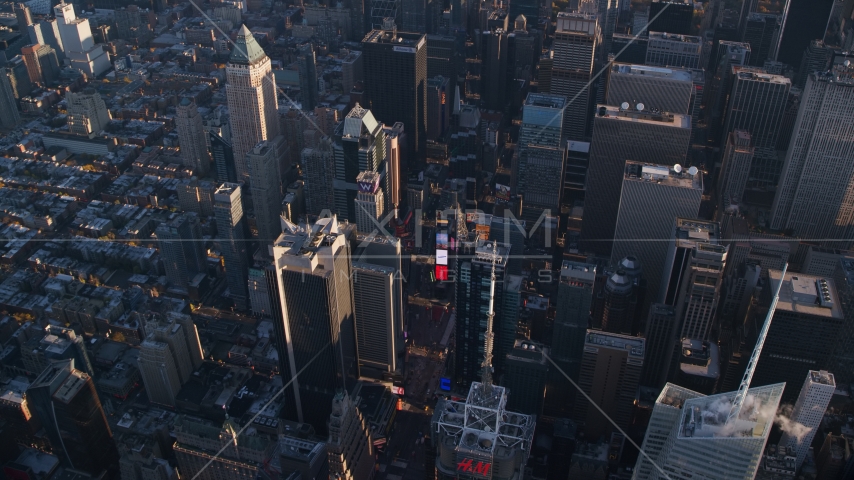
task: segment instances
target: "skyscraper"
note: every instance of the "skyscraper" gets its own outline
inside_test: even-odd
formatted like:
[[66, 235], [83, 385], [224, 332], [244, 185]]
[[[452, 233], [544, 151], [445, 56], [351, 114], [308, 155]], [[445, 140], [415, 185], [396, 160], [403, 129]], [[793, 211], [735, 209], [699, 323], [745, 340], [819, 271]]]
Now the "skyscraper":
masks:
[[750, 65], [760, 67], [764, 65], [767, 60], [776, 61], [777, 57], [777, 50], [783, 27], [783, 15], [752, 13], [747, 18], [742, 33], [742, 42], [749, 44], [751, 48]]
[[[674, 332], [678, 327], [675, 309], [671, 306], [660, 303], [651, 303], [645, 326], [644, 336], [646, 340], [646, 357], [641, 381], [641, 385], [657, 388], [665, 382], [664, 378], [672, 359], [674, 347]], [[649, 428], [653, 428], [651, 423]]]
[[566, 97], [565, 114], [562, 129], [564, 140], [586, 141], [593, 93], [590, 86], [593, 73], [594, 61], [599, 50], [600, 26], [599, 22], [602, 17], [588, 9], [577, 12], [562, 12], [558, 13], [553, 49], [554, 53], [549, 93]]
[[231, 143], [216, 133], [208, 131], [211, 153], [214, 163], [217, 182], [224, 183], [233, 183], [237, 181], [236, 164], [235, 166], [234, 154]]
[[[589, 324], [596, 278], [596, 265], [564, 261], [562, 265], [551, 344], [551, 355], [556, 364], [574, 381], [578, 380], [586, 335]], [[549, 374], [546, 396], [547, 410], [558, 412], [568, 409], [567, 399], [571, 399], [575, 394], [571, 386], [557, 369], [552, 369]]]
[[854, 152], [849, 148], [854, 101], [854, 67], [841, 65], [828, 72], [811, 74], [804, 91], [793, 137], [786, 155], [779, 187], [775, 195], [771, 223], [772, 228], [790, 230], [799, 237], [815, 239], [828, 245], [849, 248], [854, 234], [854, 196], [851, 191], [854, 180]]
[[666, 32], [649, 31], [648, 43], [645, 64], [650, 66], [686, 68], [691, 69], [703, 68], [701, 64], [703, 45], [701, 37], [689, 35], [670, 34]]
[[332, 401], [332, 411], [329, 418], [329, 436], [327, 444], [329, 464], [329, 478], [344, 480], [370, 480], [374, 474], [374, 460], [372, 440], [369, 427], [358, 407], [359, 397], [354, 400], [343, 390], [337, 392]]
[[727, 421], [736, 392], [707, 396], [669, 383], [664, 387], [656, 402], [641, 449], [648, 455], [639, 455], [632, 479], [641, 480], [667, 478], [755, 478], [785, 385], [777, 384], [751, 388], [747, 392], [745, 404], [735, 419]]
[[[455, 381], [461, 385], [468, 385], [480, 377], [484, 353], [483, 335], [485, 331], [484, 318], [487, 304], [490, 300], [490, 281], [494, 261], [496, 282], [494, 288], [495, 303], [501, 306], [503, 299], [503, 290], [505, 274], [510, 250], [509, 245], [494, 241], [485, 242], [478, 240], [471, 245], [471, 251], [458, 252], [457, 266], [456, 287], [456, 320]], [[504, 339], [498, 338], [497, 342], [501, 343]]]
[[104, 130], [111, 119], [111, 116], [100, 94], [93, 88], [87, 88], [78, 93], [70, 92], [66, 94], [69, 130], [73, 133], [92, 137]]
[[316, 148], [305, 148], [301, 153], [302, 163], [304, 175], [307, 213], [318, 215], [323, 209], [335, 209], [335, 199], [333, 183], [335, 179], [336, 169], [335, 161], [336, 157], [330, 137], [323, 137]]
[[197, 274], [206, 272], [207, 266], [204, 245], [198, 215], [192, 212], [178, 214], [174, 214], [174, 218], [159, 225], [155, 230], [155, 234], [159, 243], [159, 249], [170, 284], [185, 290]]
[[141, 342], [138, 360], [138, 365], [147, 396], [150, 402], [160, 405], [174, 407], [176, 398], [181, 388], [182, 384], [175, 361], [174, 352], [167, 343], [155, 340], [153, 336]]
[[650, 4], [649, 17], [651, 20], [648, 27], [649, 31], [664, 32], [675, 34], [688, 35], [692, 33], [694, 10], [694, 5], [690, 2], [685, 2], [678, 0], [655, 0]]
[[243, 212], [241, 192], [242, 188], [239, 184], [231, 183], [222, 183], [214, 193], [214, 213], [216, 220], [220, 246], [224, 261], [227, 283], [230, 296], [239, 310], [249, 308], [247, 296], [247, 259], [246, 230]]
[[385, 203], [382, 190], [380, 187], [381, 175], [373, 171], [363, 171], [357, 177], [356, 182], [358, 186], [358, 192], [355, 201], [356, 214], [355, 218], [357, 227], [360, 232], [367, 233], [373, 232], [381, 222], [384, 211]]
[[606, 103], [610, 105], [619, 105], [624, 102], [635, 104], [639, 101], [643, 101], [646, 106], [668, 112], [683, 114], [689, 113], [693, 88], [691, 71], [675, 68], [653, 67], [622, 63], [612, 63], [608, 77], [608, 83]]
[[181, 153], [185, 166], [192, 168], [197, 175], [203, 177], [207, 176], [210, 169], [211, 158], [207, 148], [203, 120], [195, 103], [189, 98], [184, 97], [176, 110], [175, 122], [181, 148]]
[[508, 407], [514, 410], [527, 415], [542, 415], [544, 397], [549, 370], [549, 365], [544, 355], [548, 355], [548, 349], [541, 344], [525, 340], [516, 340], [513, 347], [507, 355], [504, 364], [505, 373], [502, 379], [503, 386], [511, 392], [508, 401]]
[[507, 70], [508, 54], [508, 32], [502, 28], [494, 28], [480, 32], [480, 39], [481, 51], [479, 55], [481, 62], [481, 104], [484, 109], [503, 111], [507, 99], [508, 85]]
[[270, 140], [279, 134], [277, 94], [269, 58], [253, 36], [250, 30], [244, 25], [239, 31], [226, 68], [226, 90], [232, 131], [235, 133], [232, 139], [237, 178], [241, 180], [248, 176], [248, 167], [246, 163], [246, 154], [262, 140]]
[[101, 44], [95, 44], [93, 38], [88, 18], [77, 18], [73, 4], [62, 2], [53, 7], [65, 55], [70, 59], [71, 66], [83, 72], [90, 77], [99, 77], [111, 67], [109, 57]]
[[611, 262], [615, 263], [627, 256], [635, 256], [644, 267], [644, 276], [647, 281], [647, 294], [650, 299], [657, 298], [662, 274], [661, 270], [667, 253], [667, 239], [671, 237], [674, 222], [677, 217], [695, 218], [699, 213], [703, 189], [702, 175], [693, 170], [652, 165], [629, 161], [626, 164], [615, 231]]
[[0, 127], [7, 129], [15, 128], [20, 120], [17, 103], [15, 100], [14, 93], [7, 75], [0, 71]]
[[356, 338], [353, 291], [347, 237], [352, 231], [343, 230], [335, 217], [319, 219], [315, 224], [298, 226], [285, 221], [285, 231], [273, 245], [274, 261], [267, 269], [268, 285], [273, 298], [272, 305], [281, 376], [287, 382], [294, 381], [285, 391], [286, 406], [282, 414], [288, 419], [311, 424], [318, 432], [326, 432], [333, 399], [338, 389], [351, 388], [359, 373]]
[[307, 43], [299, 48], [299, 54], [297, 61], [299, 71], [300, 87], [300, 94], [303, 110], [313, 110], [318, 102], [318, 83], [315, 54], [313, 44]]
[[626, 173], [626, 160], [664, 165], [684, 164], [691, 136], [689, 115], [647, 111], [642, 103], [634, 106], [625, 104], [626, 108], [600, 105], [594, 121], [594, 130], [590, 150], [590, 162], [587, 174], [586, 198], [581, 234], [584, 249], [604, 255], [610, 254], [620, 205], [621, 186]]
[[562, 141], [562, 125], [565, 114], [566, 99], [559, 95], [539, 94], [529, 94], [524, 105], [522, 115], [522, 124], [519, 135], [518, 192], [523, 195], [525, 208], [531, 207], [535, 210], [532, 221], [536, 221], [542, 211], [548, 211], [552, 214], [559, 213], [563, 180], [565, 151]]
[[[340, 140], [335, 146], [334, 208], [336, 213], [343, 219], [350, 220], [357, 220], [357, 214], [355, 200], [359, 187], [356, 179], [361, 172], [369, 171], [376, 172], [382, 167], [385, 156], [385, 143], [384, 132], [382, 124], [376, 120], [372, 112], [363, 108], [357, 103], [339, 126], [335, 136], [340, 136]], [[332, 208], [331, 204], [323, 208]]]
[[118, 453], [92, 378], [87, 374], [75, 368], [73, 359], [50, 364], [29, 386], [26, 397], [31, 411], [41, 424], [62, 463], [71, 468], [81, 470], [96, 476], [107, 470], [110, 478], [118, 473]]
[[237, 435], [240, 428], [233, 418], [228, 418], [221, 424], [187, 416], [180, 415], [175, 418], [173, 431], [176, 441], [173, 447], [178, 468], [182, 477], [212, 480], [227, 478], [234, 480], [252, 480], [262, 474], [266, 465], [270, 462], [273, 451], [279, 451], [274, 441], [269, 436], [248, 433]]
[[826, 410], [836, 389], [836, 382], [833, 374], [824, 370], [818, 371], [810, 370], [807, 375], [797, 400], [790, 416], [790, 420], [807, 428], [806, 432], [799, 432], [785, 431], [779, 443], [781, 448], [786, 447], [794, 448], [797, 456], [796, 469], [800, 468], [810, 448], [813, 439], [821, 424]]
[[777, 140], [791, 85], [791, 81], [785, 77], [752, 71], [746, 67], [732, 66], [732, 85], [724, 118], [723, 138], [736, 129], [750, 131], [755, 149], [748, 182], [748, 188], [775, 187], [778, 183], [783, 165], [777, 155], [776, 148]]
[[418, 158], [424, 158], [426, 154], [427, 88], [427, 57], [426, 36], [419, 33], [401, 33], [392, 28], [370, 31], [362, 41], [364, 67], [366, 107], [382, 122], [392, 124], [399, 121], [403, 122], [408, 137], [409, 161], [414, 160], [417, 153]]
[[741, 203], [748, 179], [754, 151], [751, 134], [744, 130], [735, 130], [727, 136], [725, 149], [722, 158], [718, 187], [718, 194], [720, 201], [719, 208], [721, 212], [730, 205], [737, 205]]
[[394, 323], [399, 320], [397, 312], [401, 307], [402, 298], [397, 295], [396, 283], [398, 272], [389, 267], [358, 262], [353, 262], [353, 288], [359, 361], [361, 374], [380, 378], [383, 373], [394, 372], [397, 368], [397, 357], [401, 349], [400, 328]]
[[[798, 385], [810, 370], [823, 370], [829, 367], [832, 356], [832, 349], [827, 347], [829, 341], [838, 337], [843, 330], [845, 321], [833, 279], [791, 272], [787, 272], [781, 288], [779, 299], [753, 379], [758, 385], [784, 381], [789, 385]], [[763, 283], [771, 288], [762, 288], [755, 315], [763, 315], [770, 306], [773, 292], [781, 280], [781, 271], [770, 269], [763, 273]], [[784, 397], [789, 401], [795, 400], [798, 392], [792, 388]]]
[[280, 219], [282, 195], [281, 175], [279, 171], [279, 155], [283, 153], [285, 140], [281, 135], [277, 135], [273, 140], [259, 142], [247, 155], [246, 161], [248, 169], [252, 199], [254, 209], [260, 249], [263, 254], [267, 255], [267, 246], [273, 243], [278, 237], [281, 232]]
[[[638, 386], [643, 366], [645, 339], [641, 338], [589, 330], [586, 336], [578, 385], [605, 413], [623, 429], [627, 428], [631, 421]], [[612, 425], [602, 413], [583, 396], [577, 395], [573, 418], [585, 422], [585, 435], [590, 438], [597, 438], [613, 430]]]
[[198, 333], [190, 316], [181, 314], [171, 314], [164, 317], [156, 313], [145, 318], [142, 326], [146, 336], [141, 345], [139, 360], [139, 369], [149, 400], [160, 405], [175, 406], [175, 399], [181, 387], [191, 379], [193, 372], [202, 362]]
[[592, 323], [592, 328], [601, 329], [607, 332], [631, 335], [636, 334], [641, 320], [640, 316], [644, 307], [646, 283], [643, 277], [643, 266], [636, 256], [627, 256], [614, 265], [603, 270], [599, 277], [600, 282], [604, 280], [604, 286], [597, 290], [594, 300]]

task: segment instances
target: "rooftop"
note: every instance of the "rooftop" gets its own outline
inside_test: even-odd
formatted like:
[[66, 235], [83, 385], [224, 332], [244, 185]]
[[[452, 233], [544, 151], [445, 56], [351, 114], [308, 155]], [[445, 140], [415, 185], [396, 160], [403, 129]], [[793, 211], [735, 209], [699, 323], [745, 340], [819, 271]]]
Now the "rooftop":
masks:
[[811, 370], [809, 373], [811, 381], [815, 383], [832, 386], [836, 386], [834, 374], [824, 370], [817, 371]]
[[598, 331], [588, 330], [585, 342], [585, 347], [588, 345], [596, 347], [600, 347], [623, 350], [627, 350], [630, 357], [638, 357], [641, 361], [644, 357], [645, 339], [641, 337], [636, 337]]
[[666, 126], [676, 128], [690, 129], [691, 125], [691, 120], [690, 116], [684, 114], [663, 112], [652, 109], [647, 110], [643, 104], [629, 105], [627, 102], [619, 106], [614, 106], [601, 104], [597, 105], [597, 116], [600, 117], [612, 118], [621, 121], [633, 122], [652, 125]]
[[618, 63], [613, 63], [611, 69], [611, 73], [639, 76], [650, 76], [658, 78], [670, 78], [681, 81], [692, 82], [692, 77], [691, 72], [681, 69], [676, 69], [632, 64]]
[[732, 392], [689, 399], [684, 402], [680, 425], [679, 438], [766, 438], [771, 429], [785, 384], [781, 383], [749, 389], [737, 419], [729, 423], [727, 421], [736, 392]]
[[561, 278], [563, 281], [565, 276], [567, 281], [571, 279], [577, 279], [589, 281], [594, 281], [596, 274], [596, 266], [592, 264], [568, 261], [563, 261], [561, 269]]
[[525, 106], [543, 107], [545, 108], [562, 109], [566, 104], [566, 97], [560, 95], [556, 95], [533, 93], [529, 93], [525, 101]]
[[699, 36], [683, 35], [675, 34], [664, 32], [659, 32], [649, 31], [649, 40], [660, 40], [676, 42], [680, 42], [696, 44], [702, 44], [702, 40]]
[[229, 58], [229, 63], [245, 65], [253, 65], [261, 61], [267, 57], [264, 51], [255, 39], [250, 30], [244, 24], [239, 31], [232, 51]]
[[[787, 272], [785, 279], [780, 290], [780, 296], [777, 306], [777, 311], [785, 311], [828, 318], [841, 319], [843, 315], [833, 279], [798, 273]], [[771, 285], [775, 287], [780, 280], [781, 270], [768, 269]]]
[[703, 186], [702, 181], [702, 174], [697, 174], [691, 175], [689, 169], [683, 169], [677, 164], [672, 167], [628, 161], [626, 161], [625, 180], [631, 181], [652, 182], [666, 186], [682, 188], [697, 189], [702, 190]]

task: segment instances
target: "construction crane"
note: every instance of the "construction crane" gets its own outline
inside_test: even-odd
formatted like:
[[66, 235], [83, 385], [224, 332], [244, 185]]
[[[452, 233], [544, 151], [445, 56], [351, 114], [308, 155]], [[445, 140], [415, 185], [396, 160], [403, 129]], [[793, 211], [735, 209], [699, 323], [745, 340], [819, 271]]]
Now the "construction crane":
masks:
[[769, 330], [778, 302], [781, 289], [785, 279], [788, 263], [786, 263], [783, 268], [779, 282], [777, 285], [773, 295], [771, 304], [758, 337], [756, 345], [748, 363], [737, 393], [733, 401], [727, 420], [727, 424], [730, 424], [738, 419], [741, 409], [746, 398], [749, 387]]

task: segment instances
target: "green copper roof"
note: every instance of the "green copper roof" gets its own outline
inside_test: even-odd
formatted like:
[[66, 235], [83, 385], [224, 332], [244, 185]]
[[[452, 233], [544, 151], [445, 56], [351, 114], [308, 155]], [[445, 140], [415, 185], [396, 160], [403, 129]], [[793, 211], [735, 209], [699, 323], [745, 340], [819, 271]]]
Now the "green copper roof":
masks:
[[244, 24], [238, 33], [237, 38], [229, 59], [229, 63], [238, 64], [251, 65], [263, 60], [266, 56], [265, 52], [257, 42], [248, 28]]

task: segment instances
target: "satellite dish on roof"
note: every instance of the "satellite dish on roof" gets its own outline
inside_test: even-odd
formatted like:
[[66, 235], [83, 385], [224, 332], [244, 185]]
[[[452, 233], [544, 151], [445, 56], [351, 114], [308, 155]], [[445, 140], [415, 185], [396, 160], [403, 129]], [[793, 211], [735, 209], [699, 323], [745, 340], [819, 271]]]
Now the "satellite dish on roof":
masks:
[[694, 166], [693, 166], [688, 169], [688, 173], [693, 176], [697, 174], [698, 172], [698, 168]]
[[622, 110], [628, 110], [630, 105], [629, 104], [628, 102], [622, 102], [621, 107]]
[[636, 106], [636, 108], [639, 112], [644, 110], [645, 107], [643, 103], [638, 103]]
[[681, 173], [683, 169], [681, 165], [680, 164], [676, 164], [673, 166], [673, 170], [677, 173]]

